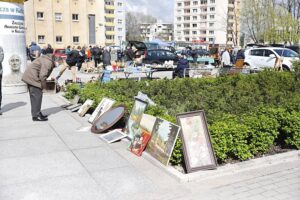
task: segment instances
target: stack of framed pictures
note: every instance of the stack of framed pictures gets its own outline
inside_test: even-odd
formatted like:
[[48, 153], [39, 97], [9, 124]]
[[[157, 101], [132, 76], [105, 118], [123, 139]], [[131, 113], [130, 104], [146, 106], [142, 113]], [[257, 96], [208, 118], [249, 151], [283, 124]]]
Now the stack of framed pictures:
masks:
[[211, 142], [211, 139], [209, 133], [205, 115], [204, 111], [197, 111], [189, 113], [185, 113], [177, 115], [177, 122], [181, 127], [181, 140], [182, 138], [184, 156], [187, 172], [189, 173], [205, 169], [214, 169], [217, 167], [217, 163], [216, 159]]

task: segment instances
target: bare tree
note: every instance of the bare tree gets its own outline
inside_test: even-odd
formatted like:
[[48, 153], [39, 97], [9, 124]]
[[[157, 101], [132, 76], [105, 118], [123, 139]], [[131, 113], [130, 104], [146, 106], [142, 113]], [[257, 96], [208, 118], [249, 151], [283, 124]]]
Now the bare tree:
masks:
[[126, 26], [127, 28], [126, 33], [126, 37], [127, 41], [131, 40], [135, 40], [140, 41], [145, 39], [142, 36], [140, 29], [140, 24], [143, 23], [154, 23], [158, 20], [152, 16], [137, 12], [128, 12], [126, 15]]

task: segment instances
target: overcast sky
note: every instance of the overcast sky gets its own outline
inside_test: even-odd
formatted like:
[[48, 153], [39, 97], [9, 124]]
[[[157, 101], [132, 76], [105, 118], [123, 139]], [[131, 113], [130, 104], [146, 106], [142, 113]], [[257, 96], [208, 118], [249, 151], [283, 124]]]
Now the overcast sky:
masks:
[[124, 0], [127, 5], [127, 11], [131, 11], [142, 12], [151, 15], [155, 17], [159, 20], [162, 20], [162, 22], [173, 22], [173, 14], [174, 4], [174, 0]]

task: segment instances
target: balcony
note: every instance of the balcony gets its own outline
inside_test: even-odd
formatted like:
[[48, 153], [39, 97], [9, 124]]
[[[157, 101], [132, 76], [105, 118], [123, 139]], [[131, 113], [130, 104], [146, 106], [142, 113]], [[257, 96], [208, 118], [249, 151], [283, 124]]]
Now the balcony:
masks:
[[115, 31], [107, 31], [106, 30], [105, 35], [111, 36], [114, 36], [115, 35]]
[[115, 18], [115, 14], [112, 14], [108, 13], [104, 15], [106, 16], [104, 17], [109, 18]]
[[105, 22], [105, 26], [110, 27], [114, 27], [115, 26], [114, 22]]
[[108, 10], [115, 10], [115, 6], [113, 5], [105, 5], [105, 9]]

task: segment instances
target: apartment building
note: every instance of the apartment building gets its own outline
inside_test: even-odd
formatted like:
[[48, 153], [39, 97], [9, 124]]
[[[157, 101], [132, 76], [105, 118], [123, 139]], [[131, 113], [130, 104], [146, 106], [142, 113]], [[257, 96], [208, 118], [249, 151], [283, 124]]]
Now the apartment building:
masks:
[[241, 0], [176, 0], [175, 4], [174, 27], [174, 36], [176, 41], [184, 41], [188, 42], [230, 45], [234, 46], [239, 45], [240, 41], [240, 18]]
[[125, 5], [125, 1], [123, 0], [115, 0], [115, 9], [116, 7], [115, 14], [115, 45], [121, 46], [124, 41], [126, 41], [126, 16]]
[[173, 24], [167, 23], [157, 22], [157, 23], [150, 24], [152, 23], [146, 23], [140, 24], [140, 30], [142, 39], [143, 37], [146, 41], [150, 41], [154, 39], [160, 39], [166, 41], [172, 41], [173, 39]]
[[94, 0], [29, 0], [24, 4], [25, 16], [26, 38], [27, 45], [32, 41], [35, 41], [41, 46], [49, 44], [56, 48], [62, 48], [68, 45], [75, 46], [92, 45], [96, 44], [105, 45], [105, 28], [104, 24], [105, 20], [104, 15], [104, 1]]

